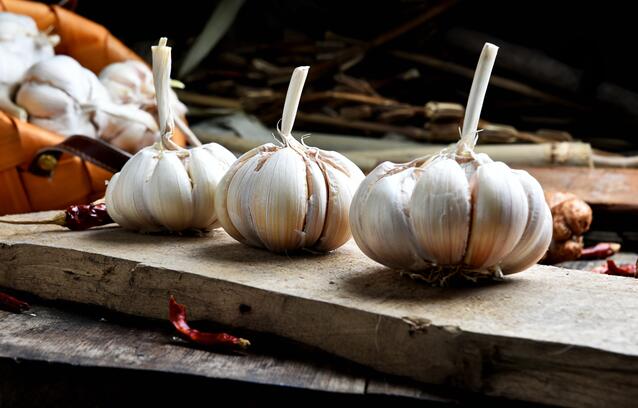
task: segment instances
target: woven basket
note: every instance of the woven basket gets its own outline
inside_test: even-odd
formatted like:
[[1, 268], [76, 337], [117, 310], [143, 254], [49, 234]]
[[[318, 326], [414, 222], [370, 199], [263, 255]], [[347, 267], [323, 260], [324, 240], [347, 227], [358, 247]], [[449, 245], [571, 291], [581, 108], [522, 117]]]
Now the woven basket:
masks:
[[[44, 210], [61, 209], [71, 204], [87, 203], [103, 196], [106, 182], [112, 174], [76, 157], [64, 156], [60, 159], [53, 175], [47, 178], [32, 174], [26, 169], [38, 150], [61, 142], [65, 136], [19, 120], [0, 111], [0, 215]], [[131, 59], [142, 60], [139, 56], [110, 34], [104, 27], [59, 6], [51, 6], [35, 2], [12, 0], [0, 0], [0, 10], [31, 16], [41, 30], [50, 30], [60, 36], [62, 42], [55, 48], [56, 54], [65, 54], [74, 58], [82, 65], [97, 74], [108, 64]], [[185, 142], [182, 133], [176, 132], [174, 139], [183, 146]]]

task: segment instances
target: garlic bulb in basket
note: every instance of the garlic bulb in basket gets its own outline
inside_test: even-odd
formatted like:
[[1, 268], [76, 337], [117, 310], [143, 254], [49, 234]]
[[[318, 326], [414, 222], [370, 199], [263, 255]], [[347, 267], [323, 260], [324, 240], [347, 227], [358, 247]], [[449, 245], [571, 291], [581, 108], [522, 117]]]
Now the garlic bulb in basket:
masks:
[[6, 12], [0, 12], [0, 110], [4, 111], [23, 120], [27, 120], [27, 113], [13, 102], [12, 96], [16, 87], [22, 80], [25, 73], [32, 65], [39, 61], [54, 56], [54, 47], [60, 41], [57, 35], [49, 36], [39, 31], [33, 19], [27, 16]]
[[237, 160], [221, 181], [215, 204], [220, 223], [227, 233], [239, 241], [253, 246], [264, 247], [275, 252], [282, 252], [305, 248], [318, 251], [330, 251], [344, 244], [351, 236], [348, 221], [348, 211], [352, 196], [364, 176], [360, 169], [341, 154], [309, 147], [293, 138], [291, 132], [306, 76], [309, 67], [299, 67], [294, 70], [286, 97], [281, 125], [280, 134], [283, 143], [280, 147], [269, 142], [246, 153]]
[[156, 87], [161, 139], [152, 146], [142, 149], [127, 162], [120, 172], [114, 175], [108, 184], [105, 197], [107, 210], [112, 219], [124, 228], [146, 232], [163, 230], [178, 231], [189, 229], [208, 229], [215, 226], [217, 219], [214, 209], [214, 200], [219, 180], [235, 160], [235, 156], [223, 147], [214, 143], [208, 144], [188, 150], [179, 147], [171, 139], [173, 128], [173, 116], [169, 94], [169, 80], [171, 65], [171, 48], [166, 46], [166, 38], [162, 38], [157, 46], [153, 46], [153, 74]]
[[28, 111], [30, 122], [42, 127], [67, 136], [80, 134], [91, 137], [97, 137], [97, 130], [93, 118], [93, 111], [88, 109], [103, 104], [110, 103], [110, 97], [95, 75], [90, 71], [84, 68], [73, 58], [63, 55], [58, 55], [42, 61], [32, 66], [26, 73], [16, 97], [17, 103]]
[[483, 101], [498, 48], [491, 44], [486, 44], [481, 54], [470, 93], [460, 140], [455, 148], [448, 148], [429, 158], [418, 159], [405, 164], [383, 163], [370, 173], [362, 183], [353, 198], [350, 217], [352, 231], [356, 242], [365, 254], [384, 265], [413, 272], [419, 277], [433, 283], [442, 283], [451, 276], [458, 274], [467, 278], [496, 277], [524, 270], [539, 260], [548, 248], [552, 235], [552, 218], [539, 183], [525, 171], [513, 170], [501, 162], [494, 162], [486, 154], [477, 154], [473, 151], [477, 138], [477, 128]]
[[[115, 103], [133, 105], [157, 117], [157, 104], [152, 72], [145, 63], [133, 60], [128, 60], [121, 62], [113, 63], [104, 68], [99, 75], [100, 80], [107, 90]], [[180, 102], [174, 91], [170, 88], [169, 93], [170, 102], [174, 115], [175, 124], [182, 132], [192, 146], [201, 146], [201, 143], [197, 137], [190, 129], [183, 118], [185, 117], [187, 110], [186, 106]], [[128, 134], [136, 134], [129, 130]]]
[[122, 105], [113, 103], [108, 92], [94, 74], [80, 65], [77, 61], [68, 56], [58, 55], [39, 62], [28, 70], [17, 94], [17, 102], [28, 111], [30, 122], [42, 127], [67, 136], [79, 134], [91, 137], [99, 137], [118, 147], [133, 153], [155, 142], [159, 136], [159, 129], [156, 120], [151, 114], [132, 105]]
[[[128, 60], [121, 62], [113, 63], [104, 68], [99, 75], [99, 79], [108, 91], [113, 101], [117, 103], [126, 104], [133, 104], [146, 111], [152, 113], [157, 113], [157, 107], [155, 91], [152, 72], [149, 67], [143, 62], [134, 60]], [[179, 117], [183, 117], [187, 111], [186, 106], [179, 101], [174, 91], [170, 90], [170, 96], [171, 104], [174, 114]]]

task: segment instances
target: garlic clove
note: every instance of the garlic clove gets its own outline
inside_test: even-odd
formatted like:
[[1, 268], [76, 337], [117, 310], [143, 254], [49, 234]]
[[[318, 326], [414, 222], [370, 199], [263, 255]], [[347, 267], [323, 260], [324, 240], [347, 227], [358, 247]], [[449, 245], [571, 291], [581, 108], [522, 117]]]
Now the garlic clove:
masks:
[[214, 211], [211, 211], [215, 204], [215, 193], [220, 181], [226, 170], [235, 160], [234, 155], [220, 145], [211, 144], [191, 149], [191, 154], [187, 169], [191, 179], [193, 188], [193, 197], [194, 215], [191, 223], [193, 228], [205, 229], [214, 227], [217, 222], [217, 217]]
[[320, 152], [320, 161], [324, 171], [328, 194], [324, 228], [321, 236], [313, 248], [320, 251], [329, 251], [338, 248], [350, 239], [351, 233], [349, 222], [349, 211], [352, 200], [358, 186], [365, 177], [359, 168], [337, 152]]
[[526, 228], [520, 240], [514, 249], [501, 261], [501, 268], [504, 274], [508, 274], [518, 272], [526, 269], [533, 265], [541, 259], [547, 250], [552, 240], [552, 218], [550, 209], [545, 200], [543, 191], [541, 185], [530, 175], [526, 171], [518, 170], [512, 170], [513, 174], [517, 177], [522, 186], [525, 191], [528, 201], [529, 213]]
[[411, 197], [409, 206], [411, 223], [415, 238], [426, 255], [426, 259], [438, 265], [454, 265], [462, 262], [466, 247], [470, 226], [471, 201], [469, 184], [464, 171], [454, 159], [442, 158], [428, 164], [420, 170], [422, 173], [416, 185]]
[[191, 221], [193, 217], [192, 186], [186, 170], [181, 160], [178, 156], [179, 152], [163, 150], [158, 152], [157, 164], [149, 180], [145, 184], [144, 195], [145, 203], [151, 214], [159, 223], [171, 231], [181, 231], [191, 227]]
[[105, 196], [112, 196], [113, 206], [107, 205], [107, 210], [111, 216], [112, 210], [117, 212], [116, 216], [121, 218], [121, 220], [112, 217], [115, 221], [123, 227], [129, 229], [150, 231], [156, 229], [156, 222], [151, 213], [147, 208], [144, 196], [145, 186], [152, 174], [157, 164], [156, 153], [153, 149], [148, 148], [141, 151], [130, 159], [125, 165], [120, 173], [115, 174], [118, 176], [117, 182], [113, 182], [114, 176], [109, 183]]
[[488, 268], [496, 265], [515, 248], [526, 227], [528, 214], [528, 206], [526, 194], [517, 177], [513, 174], [508, 166], [501, 162], [491, 162], [480, 166], [470, 181], [470, 186], [473, 204], [471, 228], [464, 263], [472, 268], [481, 269]]
[[[242, 178], [246, 176], [245, 170], [241, 170], [248, 165], [246, 164], [260, 154], [264, 149], [268, 149], [272, 150], [276, 148], [272, 143], [252, 149], [241, 156], [230, 167], [222, 178], [218, 186], [215, 199], [215, 211], [219, 222], [226, 232], [235, 239], [243, 243], [258, 246], [257, 238], [251, 240], [247, 239], [234, 224], [232, 219], [237, 216], [230, 214], [238, 211], [238, 204], [240, 190], [234, 187], [232, 197], [230, 193], [230, 186], [240, 172]], [[250, 228], [245, 229], [250, 234]], [[239, 220], [241, 223], [241, 216]]]
[[120, 173], [116, 173], [107, 183], [105, 195], [105, 203], [107, 210], [108, 215], [118, 224], [124, 228], [130, 228], [135, 226], [130, 221], [118, 211], [119, 206], [114, 202], [115, 195], [114, 192], [117, 188], [118, 180], [119, 182]]
[[306, 180], [308, 188], [307, 211], [305, 224], [303, 229], [301, 247], [311, 246], [320, 239], [326, 221], [326, 217], [328, 193], [325, 176], [322, 170], [316, 161], [305, 158], [306, 172]]
[[252, 188], [244, 193], [249, 199], [250, 216], [252, 227], [263, 246], [274, 252], [281, 252], [300, 248], [303, 240], [303, 231], [308, 205], [306, 198], [308, 195], [308, 187], [306, 179], [305, 163], [300, 154], [289, 148], [283, 148], [274, 153], [257, 168], [252, 178]]
[[411, 228], [409, 220], [409, 197], [416, 183], [416, 173], [414, 168], [387, 162], [383, 162], [369, 174], [360, 185], [353, 198], [350, 210], [350, 223], [353, 237], [361, 250], [371, 258], [378, 262], [391, 267], [410, 269], [418, 269], [426, 265], [411, 239]]

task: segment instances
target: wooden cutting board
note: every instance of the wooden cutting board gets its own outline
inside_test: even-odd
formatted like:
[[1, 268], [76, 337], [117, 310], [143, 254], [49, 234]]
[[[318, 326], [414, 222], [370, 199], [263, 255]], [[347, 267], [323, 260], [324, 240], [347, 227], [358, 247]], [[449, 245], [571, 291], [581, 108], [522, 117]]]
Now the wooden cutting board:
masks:
[[173, 293], [179, 302], [187, 305], [191, 319], [210, 319], [225, 324], [279, 335], [311, 345], [376, 369], [429, 383], [444, 384], [494, 396], [568, 406], [630, 406], [638, 397], [638, 280], [543, 266], [538, 266], [496, 283], [470, 288], [432, 288], [404, 277], [366, 258], [352, 242], [328, 255], [301, 254], [281, 256], [241, 245], [219, 230], [202, 237], [140, 235], [112, 227], [74, 233], [55, 226], [0, 226], [0, 286], [31, 292], [43, 297], [94, 304], [140, 316], [166, 318], [168, 297]]

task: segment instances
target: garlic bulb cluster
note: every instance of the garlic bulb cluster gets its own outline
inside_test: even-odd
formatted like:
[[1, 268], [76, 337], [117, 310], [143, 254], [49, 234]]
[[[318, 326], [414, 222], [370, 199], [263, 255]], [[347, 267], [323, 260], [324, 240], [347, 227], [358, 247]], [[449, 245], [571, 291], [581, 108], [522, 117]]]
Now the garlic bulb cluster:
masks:
[[114, 175], [108, 184], [105, 197], [107, 210], [112, 219], [124, 228], [145, 232], [165, 230], [172, 231], [181, 231], [189, 229], [208, 229], [216, 226], [217, 218], [214, 207], [214, 202], [219, 181], [235, 160], [235, 156], [223, 147], [214, 143], [208, 144], [188, 150], [178, 147], [171, 139], [173, 128], [173, 115], [170, 99], [169, 79], [171, 66], [171, 48], [166, 46], [166, 38], [162, 38], [157, 46], [152, 47], [153, 59], [153, 74], [157, 96], [157, 103], [160, 122], [161, 140], [152, 146], [142, 149], [129, 160], [120, 172]]
[[44, 60], [34, 65], [25, 73], [24, 80], [17, 93], [16, 98], [17, 103], [28, 111], [30, 122], [42, 127], [67, 136], [80, 134], [91, 137], [97, 137], [97, 129], [93, 119], [93, 111], [86, 108], [109, 103], [111, 98], [92, 72], [84, 68], [73, 58], [63, 55], [59, 55]]
[[67, 136], [77, 134], [101, 138], [118, 147], [133, 153], [155, 142], [159, 137], [159, 128], [153, 116], [133, 105], [124, 105], [113, 103], [107, 90], [94, 73], [83, 67], [73, 58], [63, 55], [58, 55], [39, 62], [31, 67], [26, 73], [16, 96], [17, 103], [26, 109], [31, 123]]
[[510, 169], [505, 163], [492, 161], [487, 155], [474, 153], [473, 149], [477, 139], [477, 128], [483, 101], [498, 48], [491, 44], [486, 44], [480, 57], [470, 94], [460, 141], [454, 149], [446, 149], [433, 157], [418, 159], [406, 164], [382, 163], [366, 177], [354, 196], [350, 216], [352, 233], [361, 250], [371, 258], [387, 266], [417, 273], [419, 277], [434, 283], [441, 283], [456, 274], [470, 278], [500, 276], [521, 271], [536, 263], [546, 252], [552, 237], [552, 218], [539, 183], [525, 171]]
[[[113, 101], [120, 104], [132, 104], [150, 113], [157, 113], [157, 107], [155, 90], [152, 72], [148, 66], [143, 62], [131, 60], [121, 62], [113, 63], [104, 68], [99, 75], [99, 79], [108, 91]], [[171, 104], [174, 114], [178, 117], [182, 117], [186, 114], [187, 110], [186, 106], [180, 102], [175, 93], [171, 90], [169, 94]]]
[[0, 12], [0, 110], [4, 111], [23, 120], [27, 120], [27, 113], [13, 102], [12, 97], [16, 87], [22, 80], [25, 73], [33, 64], [54, 55], [54, 47], [59, 41], [59, 37], [55, 35], [47, 35], [39, 31], [34, 20], [30, 17], [8, 12]]
[[353, 194], [364, 176], [360, 169], [341, 154], [309, 147], [293, 138], [291, 132], [303, 87], [309, 67], [300, 67], [294, 70], [286, 97], [280, 132], [283, 144], [279, 146], [269, 143], [249, 151], [239, 158], [220, 182], [215, 204], [220, 223], [227, 233], [239, 241], [252, 246], [263, 247], [275, 252], [283, 252], [306, 248], [317, 251], [330, 251], [344, 244], [351, 236], [348, 220], [348, 212]]

